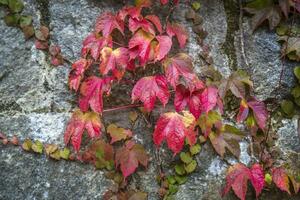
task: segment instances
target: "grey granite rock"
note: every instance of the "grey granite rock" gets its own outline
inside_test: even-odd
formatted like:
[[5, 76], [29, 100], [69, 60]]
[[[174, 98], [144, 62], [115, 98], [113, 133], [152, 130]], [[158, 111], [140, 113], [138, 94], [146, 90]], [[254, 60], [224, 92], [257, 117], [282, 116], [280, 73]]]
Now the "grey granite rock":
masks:
[[[3, 21], [4, 10], [0, 9], [0, 30], [1, 34], [0, 45], [0, 130], [9, 136], [16, 135], [21, 139], [27, 138], [38, 139], [45, 143], [53, 142], [63, 147], [63, 134], [67, 121], [70, 117], [72, 109], [76, 106], [76, 97], [67, 88], [67, 76], [70, 68], [68, 64], [58, 67], [50, 67], [48, 54], [35, 49], [33, 40], [25, 41], [23, 35], [19, 29], [6, 26]], [[24, 153], [20, 149], [0, 144], [0, 199], [99, 199], [111, 185], [111, 181], [104, 178], [103, 172], [94, 170], [92, 166], [63, 161], [57, 162], [50, 160], [43, 156]], [[242, 68], [248, 71], [254, 81], [257, 94], [261, 100], [282, 96], [276, 87], [281, 71], [279, 56], [279, 45], [275, 34], [265, 29], [261, 29], [252, 35], [248, 35], [249, 21], [246, 17], [243, 24], [245, 32], [245, 47], [250, 66], [245, 66], [241, 59], [238, 28], [234, 27], [236, 10], [228, 10], [227, 4], [220, 0], [202, 0], [200, 12], [204, 20], [204, 27], [209, 34], [205, 40], [211, 47], [211, 54], [214, 59], [214, 65], [224, 76], [228, 76], [235, 69]], [[59, 45], [67, 59], [72, 62], [79, 58], [82, 40], [91, 31], [96, 18], [100, 14], [105, 11], [116, 11], [122, 4], [116, 1], [76, 0], [55, 0], [51, 1], [43, 0], [25, 0], [25, 12], [33, 15], [35, 28], [43, 24], [50, 26], [51, 34], [51, 42]], [[201, 153], [196, 157], [199, 167], [180, 188], [175, 197], [179, 200], [205, 199], [214, 200], [221, 199], [219, 192], [224, 184], [225, 173], [229, 163], [236, 163], [236, 159], [229, 157], [224, 160], [217, 156], [210, 145], [206, 144], [202, 149]], [[144, 120], [141, 116], [134, 125], [128, 122], [129, 110], [105, 114], [104, 124], [116, 123], [120, 126], [133, 129], [134, 139], [144, 145], [151, 158], [149, 167], [145, 170], [140, 170], [133, 176], [129, 187], [146, 191], [150, 200], [159, 199], [157, 192], [159, 187], [156, 181], [158, 159], [156, 155], [156, 149], [152, 141], [152, 129], [148, 127]], [[179, 8], [175, 9], [174, 19], [178, 20], [187, 27], [190, 37], [189, 42], [185, 50], [194, 60], [196, 72], [201, 73], [202, 69], [199, 54], [201, 47], [197, 42], [193, 32], [191, 22], [187, 22], [184, 17], [187, 8], [187, 4], [180, 4]], [[279, 137], [278, 144], [279, 148], [299, 152], [299, 139], [296, 143], [297, 136], [295, 120], [285, 120], [279, 131]], [[175, 159], [164, 144], [161, 150], [162, 165], [166, 170], [171, 169], [170, 163]], [[283, 82], [285, 92], [294, 83], [290, 77], [293, 64], [287, 62]], [[250, 157], [247, 151], [248, 147], [247, 141], [243, 141], [241, 145], [242, 151], [240, 161], [246, 164], [250, 164]], [[165, 110], [155, 110], [152, 122]], [[225, 199], [237, 199], [231, 192]], [[253, 192], [249, 191], [249, 199], [254, 199]], [[264, 199], [268, 197], [268, 193], [263, 193]], [[286, 195], [280, 199], [290, 199]]]

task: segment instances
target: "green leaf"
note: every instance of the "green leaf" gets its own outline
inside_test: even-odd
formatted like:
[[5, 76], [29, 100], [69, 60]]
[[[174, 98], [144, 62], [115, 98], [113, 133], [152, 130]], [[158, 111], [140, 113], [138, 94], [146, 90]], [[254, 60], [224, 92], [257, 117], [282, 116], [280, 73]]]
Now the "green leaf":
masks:
[[22, 28], [26, 26], [28, 26], [32, 24], [32, 16], [26, 15], [22, 16], [20, 18], [19, 24], [21, 28], [22, 26]]
[[282, 36], [287, 34], [289, 28], [285, 25], [282, 25], [282, 24], [276, 28], [276, 31], [277, 35]]
[[200, 134], [199, 139], [200, 144], [202, 144], [206, 142], [207, 141], [207, 137], [206, 139], [202, 134], [201, 136]]
[[190, 153], [193, 155], [197, 154], [201, 151], [201, 147], [200, 144], [196, 144], [192, 146], [189, 148]]
[[201, 6], [199, 2], [198, 1], [194, 1], [192, 4], [192, 6], [195, 11], [199, 10]]
[[298, 66], [294, 68], [294, 73], [298, 80], [300, 80], [300, 66]]
[[66, 160], [68, 160], [70, 155], [70, 150], [67, 148], [62, 149], [64, 150], [60, 150], [60, 157]]
[[184, 167], [187, 173], [191, 173], [196, 169], [197, 165], [197, 164], [196, 160], [193, 160], [193, 161], [186, 165]]
[[187, 176], [182, 176], [176, 175], [175, 178], [176, 182], [180, 185], [185, 183], [187, 180]]
[[9, 0], [8, 4], [9, 8], [11, 11], [11, 12], [16, 13], [18, 13], [22, 11], [24, 7], [24, 5], [22, 1], [20, 0]]
[[19, 24], [20, 15], [18, 14], [9, 14], [5, 16], [4, 19], [5, 22], [7, 26], [18, 26]]
[[192, 160], [191, 154], [189, 152], [185, 153], [187, 152], [181, 152], [180, 154], [180, 158], [182, 161], [183, 162], [187, 164], [191, 162]]
[[57, 150], [55, 152], [50, 154], [50, 158], [57, 160], [60, 160], [61, 156], [60, 157], [60, 152], [61, 151]]
[[169, 185], [168, 195], [169, 194], [175, 194], [178, 190], [178, 186], [176, 185]]
[[36, 140], [34, 144], [32, 146], [32, 150], [36, 153], [37, 153], [41, 154], [43, 151], [43, 144], [38, 140]]
[[179, 175], [184, 175], [186, 172], [183, 165], [182, 164], [179, 164], [175, 165], [175, 172]]
[[246, 7], [249, 8], [255, 9], [258, 10], [263, 9], [263, 8], [271, 6], [273, 3], [273, 1], [271, 0], [252, 0], [254, 1], [250, 1], [250, 3], [247, 3]]
[[265, 179], [265, 181], [269, 186], [272, 182], [272, 176], [268, 173], [266, 173], [265, 176], [264, 181]]
[[294, 98], [296, 98], [300, 97], [300, 86], [298, 85], [292, 89], [291, 94], [292, 94]]
[[292, 101], [287, 100], [283, 100], [281, 103], [281, 108], [284, 113], [289, 116], [293, 115], [294, 111], [294, 105]]
[[296, 98], [295, 97], [294, 101], [299, 107], [300, 105], [300, 97]]
[[172, 185], [176, 183], [176, 178], [175, 180], [174, 176], [169, 176], [171, 175], [167, 176], [167, 180], [170, 185]]
[[32, 146], [32, 141], [29, 139], [25, 139], [22, 145], [22, 148], [26, 151], [30, 151]]
[[8, 5], [8, 0], [0, 0], [0, 5]]

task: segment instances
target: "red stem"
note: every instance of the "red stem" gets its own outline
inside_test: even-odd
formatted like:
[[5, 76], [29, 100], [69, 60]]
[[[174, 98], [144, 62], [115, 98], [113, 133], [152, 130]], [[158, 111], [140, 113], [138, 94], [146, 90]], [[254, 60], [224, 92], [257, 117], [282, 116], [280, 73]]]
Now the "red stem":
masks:
[[103, 112], [108, 112], [120, 110], [131, 108], [140, 107], [143, 105], [141, 104], [131, 104], [127, 105], [119, 106], [107, 109], [104, 109]]

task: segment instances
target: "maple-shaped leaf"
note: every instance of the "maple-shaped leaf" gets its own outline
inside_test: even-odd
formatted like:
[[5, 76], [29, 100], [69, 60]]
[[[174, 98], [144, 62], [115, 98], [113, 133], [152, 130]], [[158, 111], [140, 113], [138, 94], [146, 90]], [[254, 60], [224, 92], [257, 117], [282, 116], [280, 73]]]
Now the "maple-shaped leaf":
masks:
[[169, 23], [168, 21], [166, 29], [167, 34], [171, 37], [176, 36], [177, 39], [179, 43], [180, 48], [184, 48], [184, 47], [186, 43], [188, 38], [188, 34], [184, 27], [180, 24], [176, 23]]
[[103, 108], [103, 101], [102, 96], [103, 98], [103, 93], [109, 93], [111, 87], [112, 79], [111, 77], [101, 78], [95, 76], [91, 76], [81, 84], [80, 93], [81, 95], [79, 101], [79, 106], [82, 111], [87, 111], [89, 107], [95, 112], [100, 113], [102, 112]]
[[141, 29], [146, 32], [155, 35], [155, 31], [154, 27], [151, 22], [150, 22], [147, 20], [143, 18], [139, 19], [131, 18], [129, 18], [128, 26], [130, 31], [133, 33], [134, 33], [139, 29]]
[[[86, 161], [91, 161], [95, 165], [97, 169], [101, 169], [105, 168], [109, 170], [111, 170], [114, 166], [114, 150], [112, 146], [104, 141], [105, 140], [98, 140], [92, 142], [92, 143], [87, 149], [84, 153], [89, 155], [88, 157], [90, 160], [83, 160]], [[87, 158], [87, 156], [83, 156], [84, 159]]]
[[186, 115], [181, 115], [175, 112], [169, 112], [161, 115], [156, 124], [153, 136], [154, 143], [158, 146], [164, 141], [162, 140], [166, 140], [168, 146], [174, 153], [175, 154], [181, 151], [184, 145], [184, 140], [187, 139], [190, 145], [191, 145], [195, 144], [196, 140], [195, 135], [196, 137], [196, 133], [194, 130], [195, 123], [195, 119], [192, 114]]
[[115, 159], [116, 163], [116, 167], [120, 166], [121, 171], [124, 177], [125, 178], [132, 174], [135, 171], [139, 164], [147, 168], [149, 157], [145, 150], [143, 146], [139, 144], [136, 144], [132, 141], [128, 141], [125, 146], [120, 148], [116, 151], [116, 155]]
[[238, 98], [245, 98], [246, 96], [247, 87], [253, 88], [253, 84], [248, 75], [243, 71], [239, 70], [230, 75], [229, 77], [222, 80], [220, 85], [219, 88], [219, 95], [223, 100], [226, 95], [227, 91], [230, 90], [232, 94]]
[[107, 134], [108, 132], [111, 138], [110, 144], [111, 142], [111, 144], [118, 141], [124, 140], [132, 136], [132, 132], [129, 130], [119, 127], [115, 124], [110, 124], [107, 128]]
[[258, 125], [263, 131], [265, 130], [268, 117], [268, 112], [265, 106], [264, 102], [254, 99], [250, 101], [247, 102], [248, 106], [252, 109], [254, 117]]
[[162, 34], [163, 32], [163, 31], [162, 27], [161, 22], [158, 16], [154, 15], [148, 15], [144, 18], [146, 19], [152, 23], [156, 28], [159, 33]]
[[111, 36], [105, 37], [103, 37], [96, 33], [92, 33], [88, 35], [83, 42], [83, 48], [81, 49], [81, 53], [82, 57], [87, 57], [88, 54], [90, 53], [90, 54], [94, 60], [98, 60], [100, 55], [101, 50], [105, 47], [112, 47], [112, 38]]
[[161, 36], [156, 36], [156, 39], [158, 42], [157, 46], [155, 48], [155, 61], [159, 61], [163, 59], [169, 52], [172, 46], [172, 41], [170, 37], [166, 35], [159, 35]]
[[76, 61], [72, 64], [72, 69], [69, 74], [69, 85], [70, 89], [74, 89], [76, 91], [78, 90], [80, 83], [83, 77], [85, 71], [89, 68], [92, 63], [92, 61], [87, 59], [82, 58]]
[[272, 171], [272, 179], [273, 181], [280, 190], [285, 191], [290, 194], [289, 182], [289, 178], [287, 173], [286, 172], [284, 168], [280, 167], [276, 168], [273, 168]]
[[128, 61], [129, 57], [127, 48], [125, 48], [121, 47], [114, 50], [109, 47], [104, 47], [101, 52], [101, 57], [100, 72], [104, 75], [105, 75], [110, 71], [112, 71], [113, 75], [119, 80], [123, 77]]
[[249, 111], [249, 106], [247, 104], [246, 100], [242, 99], [240, 103], [239, 114], [238, 112], [237, 118], [237, 122], [240, 123], [244, 121], [248, 117]]
[[[166, 77], [171, 86], [172, 86], [175, 90], [177, 85], [182, 84], [189, 88], [190, 91], [193, 91], [195, 88], [195, 82], [198, 82], [198, 77], [194, 74], [193, 69], [192, 59], [186, 54], [182, 53], [179, 53], [174, 56], [170, 58], [166, 58], [163, 62], [164, 72], [165, 70]], [[180, 80], [183, 79], [182, 81]]]
[[290, 60], [294, 60], [299, 62], [300, 60], [300, 41], [299, 37], [291, 37], [283, 36], [278, 40], [283, 41], [284, 41], [283, 46], [284, 51], [282, 51], [282, 56], [288, 56], [288, 57]]
[[203, 90], [200, 95], [200, 106], [202, 111], [207, 113], [212, 110], [217, 106], [219, 96], [218, 95], [218, 89], [213, 86], [209, 86]]
[[197, 90], [191, 92], [186, 88], [182, 85], [178, 85], [176, 88], [175, 94], [174, 105], [177, 112], [179, 112], [183, 110], [186, 106], [188, 106], [190, 111], [194, 116], [197, 120], [198, 119], [202, 112], [201, 105], [201, 91], [204, 87], [204, 85], [199, 79], [199, 83], [197, 85]]
[[251, 109], [256, 122], [260, 129], [264, 131], [265, 130], [268, 117], [268, 112], [265, 106], [264, 102], [256, 100], [257, 99], [251, 98], [253, 99], [247, 102], [244, 100], [241, 101], [239, 112], [237, 117], [237, 121], [240, 122], [245, 120], [248, 116], [249, 112], [249, 108]]
[[142, 6], [126, 6], [124, 7], [120, 10], [118, 11], [117, 16], [120, 20], [125, 21], [126, 17], [128, 16], [132, 18], [137, 19], [141, 18], [141, 14]]
[[130, 50], [130, 59], [134, 59], [137, 57], [139, 57], [140, 65], [145, 65], [145, 63], [151, 59], [151, 44], [152, 40], [156, 37], [153, 34], [149, 33], [146, 32], [141, 29], [137, 31], [130, 40], [128, 45]]
[[84, 113], [79, 110], [78, 110], [73, 113], [73, 114], [66, 128], [66, 130], [64, 134], [64, 141], [66, 145], [70, 142], [71, 142], [73, 146], [76, 151], [79, 151], [81, 143], [82, 136], [84, 132], [84, 130], [86, 130], [90, 138], [92, 138], [99, 137], [101, 133], [101, 129], [102, 125], [100, 121], [100, 118], [98, 114], [94, 112], [88, 112]]
[[222, 126], [222, 118], [220, 114], [218, 112], [214, 111], [210, 111], [210, 112], [202, 114], [197, 121], [197, 124], [200, 128], [205, 137], [206, 137], [212, 132], [212, 128], [215, 128], [220, 129]]
[[269, 23], [269, 27], [271, 30], [275, 28], [280, 22], [281, 18], [281, 14], [279, 6], [274, 4], [273, 1], [268, 0], [263, 3], [261, 3], [261, 0], [257, 0], [253, 2], [252, 2], [245, 7], [245, 10], [250, 13], [254, 15], [252, 18], [252, 29], [253, 31], [264, 22], [265, 22], [267, 19]]
[[223, 158], [226, 150], [227, 148], [235, 157], [239, 158], [240, 154], [240, 149], [239, 142], [243, 139], [244, 135], [238, 129], [233, 126], [228, 125], [224, 125], [221, 129], [216, 132], [212, 132], [209, 134], [209, 138], [214, 148], [219, 155]]
[[262, 190], [265, 184], [264, 181], [264, 173], [262, 167], [258, 164], [254, 164], [251, 169], [247, 168], [244, 164], [238, 163], [236, 165], [230, 166], [227, 172], [226, 179], [226, 185], [223, 191], [222, 192], [222, 196], [223, 196], [229, 192], [230, 188], [232, 188], [237, 197], [242, 200], [245, 200], [245, 198], [247, 190], [247, 183], [249, 179], [256, 192], [256, 196], [258, 197]]
[[116, 16], [110, 12], [106, 12], [97, 18], [95, 26], [95, 29], [97, 33], [102, 32], [102, 35], [105, 37], [109, 36], [112, 32], [114, 29], [118, 29], [123, 35], [124, 33], [124, 22], [117, 17], [119, 16]]
[[135, 85], [132, 91], [131, 97], [133, 102], [134, 101], [139, 100], [143, 102], [145, 110], [149, 112], [154, 108], [154, 107], [155, 102], [157, 97], [164, 106], [168, 103], [168, 102], [170, 94], [169, 93], [166, 78], [162, 75], [157, 75], [155, 76], [150, 76], [141, 78]]

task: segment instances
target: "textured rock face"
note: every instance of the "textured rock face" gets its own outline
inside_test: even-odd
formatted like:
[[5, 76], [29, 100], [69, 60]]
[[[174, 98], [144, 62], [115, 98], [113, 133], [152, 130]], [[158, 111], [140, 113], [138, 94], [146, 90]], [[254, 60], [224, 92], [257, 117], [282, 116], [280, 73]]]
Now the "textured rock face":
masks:
[[[0, 43], [0, 130], [8, 135], [16, 135], [22, 139], [27, 138], [38, 139], [44, 142], [54, 142], [63, 146], [63, 134], [66, 123], [70, 116], [71, 111], [76, 105], [76, 97], [68, 90], [67, 83], [68, 65], [55, 68], [50, 66], [49, 59], [45, 53], [35, 49], [33, 40], [26, 42], [20, 30], [6, 26], [3, 21], [4, 10], [0, 10], [0, 30], [1, 34]], [[27, 154], [16, 148], [5, 147], [0, 143], [0, 199], [100, 199], [103, 194], [111, 185], [111, 181], [104, 178], [103, 171], [94, 171], [91, 166], [68, 162], [54, 162], [42, 156]], [[256, 92], [260, 99], [280, 97], [277, 85], [281, 70], [279, 56], [280, 47], [276, 40], [276, 35], [264, 29], [259, 30], [253, 35], [245, 34], [245, 47], [250, 66], [245, 66], [241, 58], [238, 28], [233, 28], [234, 22], [230, 21], [236, 17], [236, 11], [229, 10], [222, 0], [202, 0], [200, 12], [204, 20], [204, 26], [209, 34], [205, 42], [210, 44], [215, 67], [226, 77], [235, 69], [242, 68], [248, 71], [254, 79]], [[26, 0], [25, 13], [33, 15], [35, 27], [41, 23], [49, 26], [51, 30], [51, 41], [59, 45], [68, 60], [75, 61], [80, 55], [81, 43], [84, 37], [90, 32], [96, 18], [101, 12], [117, 10], [121, 5], [112, 1], [76, 0], [66, 0], [40, 1]], [[217, 200], [221, 198], [219, 194], [224, 179], [227, 163], [236, 163], [236, 159], [226, 158], [227, 162], [221, 160], [212, 149], [210, 145], [206, 143], [197, 159], [199, 166], [196, 172], [192, 174], [187, 183], [181, 186], [175, 198], [180, 200], [201, 199]], [[154, 200], [158, 199], [157, 191], [158, 187], [155, 178], [157, 174], [155, 152], [155, 148], [152, 142], [151, 131], [140, 117], [133, 127], [128, 121], [128, 111], [105, 114], [105, 124], [113, 122], [121, 126], [133, 129], [137, 141], [143, 144], [151, 156], [150, 165], [146, 171], [140, 170], [137, 177], [135, 174], [130, 187], [144, 190], [149, 193], [149, 199]], [[297, 124], [293, 121], [284, 121], [283, 126], [279, 131], [280, 138], [277, 145], [282, 149], [286, 148], [299, 153], [299, 139], [297, 142]], [[190, 37], [186, 50], [193, 58], [196, 65], [195, 70], [200, 73], [202, 69], [199, 63], [199, 52], [201, 48], [197, 43], [190, 22], [185, 22], [184, 15], [187, 9], [187, 5], [180, 5], [174, 17], [186, 26], [189, 31]], [[283, 91], [294, 82], [291, 78], [291, 64], [287, 64]], [[247, 150], [247, 142], [243, 140], [241, 162], [248, 164], [250, 160]], [[167, 168], [172, 160], [170, 151], [162, 150], [163, 166]], [[245, 18], [243, 24], [245, 33], [249, 31], [249, 20]], [[228, 195], [226, 199], [235, 199], [234, 195]], [[284, 195], [281, 199], [290, 199]], [[255, 197], [249, 193], [250, 199]], [[290, 141], [286, 138], [296, 138]]]

